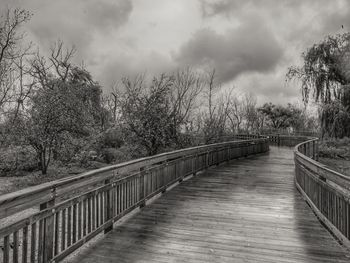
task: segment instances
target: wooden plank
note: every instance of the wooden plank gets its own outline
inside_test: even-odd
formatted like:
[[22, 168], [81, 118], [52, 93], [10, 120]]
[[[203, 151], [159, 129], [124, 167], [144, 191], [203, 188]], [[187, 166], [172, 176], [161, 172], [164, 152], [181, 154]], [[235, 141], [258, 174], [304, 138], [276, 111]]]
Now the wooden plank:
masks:
[[[38, 222], [39, 226], [37, 258], [38, 262], [47, 262], [52, 258], [53, 254], [59, 253], [59, 214], [62, 210], [62, 233], [60, 250], [63, 251], [72, 246], [80, 237], [82, 220], [79, 216], [81, 203], [88, 199], [87, 216], [87, 226], [89, 233], [96, 228], [100, 229], [100, 225], [106, 226], [105, 222], [109, 222], [109, 216], [116, 214], [113, 212], [114, 206], [108, 205], [112, 197], [108, 195], [112, 188], [112, 184], [117, 184], [120, 188], [120, 208], [122, 216], [134, 209], [138, 205], [142, 205], [143, 201], [152, 197], [157, 194], [162, 189], [164, 190], [171, 185], [177, 182], [178, 178], [176, 168], [176, 163], [182, 163], [182, 156], [186, 153], [187, 171], [189, 173], [197, 172], [199, 165], [198, 159], [201, 153], [209, 150], [217, 154], [212, 154], [212, 164], [217, 164], [225, 159], [222, 152], [229, 146], [235, 147], [247, 147], [247, 141], [242, 142], [222, 143], [206, 146], [192, 148], [165, 154], [159, 156], [124, 164], [118, 168], [132, 169], [129, 166], [144, 164], [155, 164], [157, 167], [152, 167], [146, 166], [140, 177], [140, 173], [134, 173], [122, 179], [112, 182], [110, 181], [111, 167], [93, 172], [108, 173], [107, 177], [100, 178], [107, 178], [105, 186], [96, 188], [94, 190], [63, 202], [55, 206], [54, 203], [48, 205], [53, 199], [44, 203], [45, 207], [41, 206], [41, 211], [4, 229], [0, 229], [0, 235], [6, 235], [6, 232], [17, 231], [27, 225], [33, 223]], [[63, 180], [50, 185], [50, 198], [60, 196], [65, 190], [67, 181]], [[88, 173], [83, 176], [76, 177], [71, 181], [73, 190], [75, 186], [86, 186], [96, 179], [90, 177], [93, 173]], [[166, 170], [165, 175], [159, 176], [164, 179], [161, 189], [157, 187], [158, 181], [158, 177], [154, 172]], [[18, 201], [15, 195], [1, 199], [3, 205], [8, 205], [7, 201], [11, 199]], [[47, 185], [36, 188], [34, 192], [28, 191], [23, 194], [28, 196], [29, 193], [33, 193], [39, 189], [45, 191], [49, 189]], [[135, 178], [140, 178], [143, 184], [136, 188]], [[266, 139], [251, 143], [261, 143], [266, 144]], [[136, 195], [143, 196], [138, 198]]]
[[83, 212], [82, 211], [83, 207], [83, 203], [82, 202], [77, 204], [78, 207], [77, 208], [78, 215], [77, 222], [77, 238], [79, 241], [82, 237], [82, 216]]
[[19, 235], [18, 231], [15, 231], [13, 234], [13, 249], [12, 247], [13, 253], [13, 257], [12, 259], [13, 263], [18, 263], [19, 261], [19, 257], [18, 250], [19, 246], [18, 233]]
[[67, 247], [70, 247], [72, 243], [72, 207], [69, 207], [67, 210]]
[[[68, 177], [36, 186], [31, 187], [12, 193], [0, 196], [0, 219], [48, 201], [51, 199], [52, 190], [55, 188], [56, 196], [59, 197], [80, 188], [95, 184], [98, 182], [103, 182], [104, 180], [113, 178], [117, 174], [125, 174], [146, 167], [169, 160], [180, 158], [183, 156], [194, 155], [210, 150], [214, 150], [226, 147], [226, 146], [235, 147], [241, 147], [247, 141], [234, 141], [230, 142], [226, 142], [189, 148], [161, 154], [154, 156], [142, 158], [118, 164], [91, 171], [78, 175]], [[265, 143], [268, 139], [254, 139], [253, 143]]]
[[22, 237], [23, 237], [22, 240], [22, 263], [27, 263], [28, 255], [28, 226], [27, 226], [23, 228]]
[[4, 238], [3, 257], [3, 261], [4, 263], [8, 263], [10, 259], [10, 240], [9, 236], [5, 236]]
[[30, 258], [31, 262], [36, 262], [36, 250], [37, 230], [37, 223], [33, 223], [31, 226], [31, 239], [30, 254]]
[[77, 240], [77, 204], [76, 204], [71, 208], [73, 209], [72, 226], [72, 243], [74, 244]]
[[[119, 226], [98, 243], [80, 253], [69, 261], [82, 263], [89, 262], [216, 262], [269, 262], [300, 263], [318, 262], [323, 263], [348, 262], [349, 253], [335, 240], [319, 222], [294, 187], [294, 169], [292, 153], [289, 149], [275, 148], [270, 154], [239, 160], [209, 170], [180, 184], [166, 193]], [[319, 196], [318, 190], [314, 187], [315, 193]]]
[[61, 237], [61, 251], [64, 251], [66, 247], [66, 233], [67, 217], [66, 213], [67, 215], [67, 209], [64, 209], [62, 212], [62, 220]]
[[55, 232], [54, 237], [55, 235], [54, 241], [55, 239], [54, 248], [54, 255], [57, 255], [59, 252], [60, 236], [62, 232], [61, 231], [61, 226], [60, 221], [61, 223], [60, 217], [61, 213], [60, 212], [56, 212], [55, 217]]

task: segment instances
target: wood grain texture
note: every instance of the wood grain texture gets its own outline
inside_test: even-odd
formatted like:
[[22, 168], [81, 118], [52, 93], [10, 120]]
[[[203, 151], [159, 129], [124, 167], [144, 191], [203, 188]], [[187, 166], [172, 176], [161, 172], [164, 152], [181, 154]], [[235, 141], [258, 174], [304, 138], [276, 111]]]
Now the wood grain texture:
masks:
[[342, 174], [332, 171], [324, 165], [316, 161], [318, 157], [317, 144], [315, 142], [319, 139], [315, 138], [302, 143], [295, 147], [294, 155], [296, 171], [295, 184], [315, 213], [320, 219], [341, 242], [350, 249], [350, 178]]
[[[162, 163], [185, 156], [195, 155], [209, 151], [218, 151], [223, 148], [230, 146], [231, 147], [244, 148], [252, 141], [247, 138], [254, 139], [255, 143], [260, 144], [265, 142], [266, 138], [256, 139], [260, 136], [252, 135], [246, 135], [247, 140], [224, 142], [192, 147], [142, 158], [121, 163], [86, 172], [79, 175], [74, 175], [57, 180], [34, 186], [18, 191], [0, 196], [0, 219], [8, 217], [24, 210], [49, 201], [52, 199], [52, 191], [54, 190], [56, 198], [61, 197], [75, 190], [94, 185], [113, 178], [118, 174], [129, 174], [139, 169]], [[230, 138], [234, 140], [234, 136]]]
[[245, 159], [236, 160], [208, 170], [186, 181], [169, 191], [107, 234], [104, 238], [84, 250], [73, 258], [68, 258], [69, 262], [85, 263], [94, 262], [237, 262], [345, 262], [350, 262], [349, 253], [330, 234], [320, 223], [294, 186], [294, 172], [293, 153], [291, 149], [271, 147], [270, 153]]

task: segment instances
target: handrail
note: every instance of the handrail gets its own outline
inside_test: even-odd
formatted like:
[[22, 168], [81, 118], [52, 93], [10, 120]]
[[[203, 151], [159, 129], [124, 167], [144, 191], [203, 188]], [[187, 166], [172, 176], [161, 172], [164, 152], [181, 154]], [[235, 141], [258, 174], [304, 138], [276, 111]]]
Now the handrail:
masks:
[[298, 189], [309, 204], [318, 217], [339, 240], [345, 245], [350, 248], [350, 177], [334, 171], [329, 168], [325, 165], [318, 162], [318, 138], [309, 138], [309, 139], [295, 146], [294, 153], [295, 164], [296, 170], [295, 183]]
[[[141, 158], [102, 168], [83, 173], [79, 175], [73, 175], [65, 178], [34, 186], [18, 191], [0, 196], [0, 219], [11, 215], [50, 200], [53, 198], [58, 198], [83, 186], [92, 185], [107, 179], [111, 179], [144, 167], [178, 158], [184, 155], [197, 154], [206, 150], [214, 147], [218, 148], [224, 146], [227, 142], [218, 143], [193, 147], [160, 154], [153, 156]], [[234, 143], [245, 144], [244, 140]]]
[[[250, 139], [246, 136], [238, 141], [231, 141], [189, 148], [139, 159], [99, 169], [79, 175], [28, 188], [24, 190], [0, 196], [0, 217], [10, 218], [31, 207], [39, 206], [39, 211], [26, 216], [22, 219], [18, 218], [11, 224], [0, 226], [0, 258], [3, 258], [3, 262], [56, 262], [62, 259], [99, 233], [110, 231], [113, 227], [113, 223], [137, 207], [143, 207], [148, 199], [162, 192], [174, 184], [181, 181], [187, 176], [194, 174], [211, 166], [237, 158], [268, 151], [268, 139], [253, 135], [254, 139]], [[61, 199], [72, 193], [76, 195], [67, 199]]]

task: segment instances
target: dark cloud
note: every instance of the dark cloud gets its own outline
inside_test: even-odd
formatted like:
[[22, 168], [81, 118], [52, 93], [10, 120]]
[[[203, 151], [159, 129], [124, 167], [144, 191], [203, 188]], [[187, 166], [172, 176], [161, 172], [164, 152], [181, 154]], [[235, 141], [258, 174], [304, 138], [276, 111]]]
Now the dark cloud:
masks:
[[103, 30], [111, 28], [114, 29], [122, 25], [127, 21], [132, 10], [132, 3], [130, 0], [114, 1], [95, 1], [89, 0], [84, 8], [85, 18], [85, 22], [89, 25], [93, 26], [98, 30]]
[[89, 54], [92, 42], [102, 34], [111, 34], [127, 22], [133, 7], [131, 0], [73, 0], [62, 0], [58, 1], [36, 0], [27, 1], [21, 0], [1, 0], [5, 2], [0, 3], [0, 9], [5, 7], [12, 8], [19, 7], [24, 8], [33, 13], [33, 17], [27, 26], [29, 32], [35, 40], [38, 45], [46, 50], [52, 43], [58, 39], [62, 40], [68, 45], [75, 45], [79, 52], [80, 59]]
[[301, 99], [301, 95], [300, 90], [296, 88], [295, 83], [291, 83], [283, 81], [285, 72], [283, 70], [267, 74], [257, 73], [253, 73], [248, 75], [244, 75], [240, 76], [238, 80], [240, 84], [239, 89], [245, 92], [251, 93], [255, 94], [258, 98], [259, 102], [269, 101], [273, 101], [281, 103], [285, 103], [297, 101], [299, 99]]
[[249, 12], [259, 10], [265, 12], [274, 13], [277, 9], [280, 16], [283, 11], [290, 12], [296, 12], [306, 5], [317, 5], [326, 3], [331, 1], [325, 0], [304, 0], [302, 1], [296, 0], [244, 0], [246, 1], [239, 0], [199, 0], [201, 5], [202, 17], [210, 17], [218, 15], [225, 15], [230, 16], [233, 14], [238, 14], [244, 12]]
[[103, 66], [99, 71], [100, 73], [98, 77], [102, 80], [101, 84], [108, 88], [111, 87], [123, 77], [133, 77], [139, 74], [145, 74], [149, 77], [163, 73], [167, 73], [173, 71], [176, 67], [174, 63], [172, 62], [170, 57], [165, 56], [155, 51], [150, 52], [145, 54], [120, 54], [117, 56], [106, 58], [102, 56], [101, 61], [105, 60], [109, 61], [103, 65]]
[[224, 34], [220, 34], [210, 29], [202, 29], [196, 32], [190, 40], [183, 45], [175, 56], [176, 61], [182, 66], [200, 66], [198, 67], [209, 66], [215, 68], [219, 75], [220, 80], [226, 82], [234, 79], [243, 72], [269, 72], [274, 69], [282, 57], [283, 53], [282, 48], [272, 33], [260, 23], [258, 19], [254, 18], [250, 18], [237, 28], [229, 30]]
[[180, 67], [216, 68], [218, 76], [225, 86], [233, 84], [247, 91], [257, 94], [258, 99], [279, 101], [283, 99], [296, 98], [300, 91], [297, 85], [285, 87], [285, 74], [289, 66], [301, 63], [300, 54], [313, 44], [319, 42], [327, 35], [350, 31], [350, 9], [349, 0], [175, 0], [0, 0], [0, 12], [8, 7], [21, 7], [33, 12], [33, 19], [22, 29], [28, 33], [28, 39], [37, 44], [43, 54], [56, 39], [64, 41], [67, 46], [75, 45], [77, 49], [75, 63], [83, 62], [97, 80], [108, 87], [125, 75], [132, 76], [139, 73], [157, 74]]

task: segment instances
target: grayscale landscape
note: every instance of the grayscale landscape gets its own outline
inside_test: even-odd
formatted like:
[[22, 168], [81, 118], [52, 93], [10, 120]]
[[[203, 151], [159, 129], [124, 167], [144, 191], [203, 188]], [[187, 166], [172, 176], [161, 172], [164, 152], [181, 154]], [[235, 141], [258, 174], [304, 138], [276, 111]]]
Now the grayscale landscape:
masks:
[[350, 3], [346, 0], [259, 0], [74, 0], [0, 0], [0, 263], [33, 262], [260, 262], [350, 262]]

